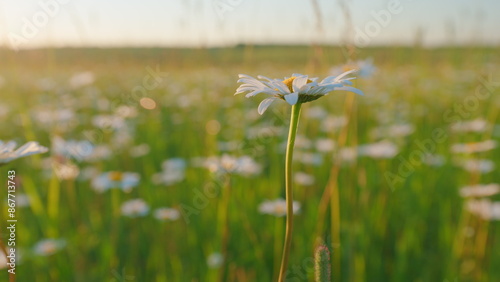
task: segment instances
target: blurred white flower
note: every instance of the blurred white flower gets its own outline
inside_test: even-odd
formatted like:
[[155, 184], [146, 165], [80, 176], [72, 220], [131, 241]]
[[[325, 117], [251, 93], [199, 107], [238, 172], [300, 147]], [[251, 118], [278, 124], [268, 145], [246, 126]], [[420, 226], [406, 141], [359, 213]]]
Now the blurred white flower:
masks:
[[[302, 135], [297, 135], [295, 141], [295, 148], [300, 149], [310, 149], [312, 146], [312, 141], [308, 138]], [[285, 144], [285, 149], [286, 147], [286, 142]]]
[[180, 213], [177, 209], [162, 207], [164, 208], [159, 208], [154, 211], [154, 217], [162, 221], [173, 221], [179, 219], [180, 215]]
[[133, 188], [139, 184], [140, 177], [138, 173], [127, 172], [112, 171], [103, 173], [96, 177], [92, 181], [92, 187], [98, 192], [104, 192], [112, 188], [118, 188], [126, 192], [130, 192]]
[[185, 179], [186, 161], [180, 158], [174, 158], [166, 160], [162, 163], [162, 172], [153, 175], [153, 182], [157, 184], [172, 185], [179, 182], [183, 181]]
[[247, 99], [260, 93], [266, 94], [270, 96], [262, 101], [258, 108], [258, 113], [263, 114], [270, 105], [276, 100], [281, 99], [292, 105], [309, 102], [317, 99], [335, 90], [344, 90], [353, 92], [358, 94], [363, 95], [362, 91], [351, 86], [352, 84], [351, 80], [356, 78], [344, 78], [356, 70], [352, 70], [336, 76], [328, 76], [319, 83], [317, 78], [310, 78], [306, 75], [298, 74], [292, 74], [292, 76], [283, 80], [277, 79], [272, 79], [262, 76], [257, 76], [258, 80], [248, 75], [240, 74], [238, 82], [243, 83], [237, 90], [235, 94], [247, 93], [246, 95]]
[[348, 71], [354, 69], [358, 69], [357, 74], [359, 77], [368, 78], [372, 76], [375, 72], [377, 68], [374, 66], [373, 62], [373, 58], [368, 58], [364, 60], [359, 60], [342, 65], [334, 66], [330, 71], [330, 73], [334, 74], [339, 73], [344, 71]]
[[222, 174], [226, 173], [233, 174], [238, 174], [246, 176], [252, 176], [257, 175], [261, 173], [262, 169], [261, 165], [256, 162], [251, 157], [247, 156], [236, 157], [224, 153], [221, 157], [217, 157], [199, 158], [193, 160], [195, 166], [199, 166], [204, 167], [208, 169], [213, 173], [217, 173]]
[[24, 194], [17, 194], [16, 197], [16, 206], [20, 208], [24, 207], [28, 207], [30, 204], [30, 197], [28, 195]]
[[455, 132], [474, 132], [479, 133], [484, 132], [491, 126], [489, 122], [481, 118], [479, 118], [469, 121], [463, 121], [455, 123], [451, 125], [451, 130]]
[[[260, 213], [265, 214], [273, 215], [279, 217], [285, 216], [286, 214], [286, 201], [283, 199], [279, 198], [275, 200], [266, 200], [262, 203], [260, 204], [258, 208]], [[293, 205], [293, 213], [296, 214], [300, 211], [301, 206], [299, 202], [294, 201], [292, 205]]]
[[149, 207], [147, 203], [143, 200], [141, 199], [133, 199], [122, 203], [121, 208], [122, 215], [129, 217], [141, 217], [147, 215], [149, 211]]
[[96, 145], [98, 146], [94, 146], [90, 154], [86, 156], [85, 161], [94, 162], [110, 158], [112, 154], [112, 151], [108, 145]]
[[133, 144], [134, 137], [132, 132], [125, 127], [114, 131], [111, 142], [110, 142], [113, 147], [113, 148], [117, 148], [121, 149], [125, 147], [129, 147], [132, 142]]
[[372, 137], [376, 138], [403, 137], [410, 135], [414, 132], [414, 126], [410, 124], [397, 124], [386, 127], [379, 127], [372, 130], [371, 133]]
[[278, 136], [283, 132], [283, 128], [282, 127], [270, 126], [255, 126], [247, 129], [246, 134], [246, 135], [248, 139], [252, 139], [269, 138], [274, 136]]
[[347, 124], [347, 118], [344, 116], [329, 116], [322, 120], [321, 128], [323, 132], [331, 132], [343, 127]]
[[316, 153], [306, 152], [297, 151], [293, 160], [293, 161], [298, 162], [309, 165], [320, 166], [323, 162], [323, 157], [320, 153]]
[[397, 146], [393, 143], [389, 141], [385, 140], [379, 142], [363, 145], [358, 148], [360, 156], [366, 156], [378, 159], [388, 159], [392, 158], [398, 154], [399, 150]]
[[190, 107], [193, 103], [193, 98], [189, 96], [183, 95], [178, 95], [177, 98], [176, 103], [177, 101], [177, 106], [181, 108], [186, 108]]
[[469, 160], [464, 160], [458, 163], [463, 167], [461, 168], [465, 169], [466, 171], [473, 172], [488, 173], [494, 170], [495, 169], [495, 165], [493, 161], [485, 159], [467, 159]]
[[95, 77], [93, 73], [89, 71], [84, 71], [86, 72], [82, 72], [74, 74], [69, 80], [69, 85], [73, 88], [78, 88], [89, 85], [94, 83], [95, 79]]
[[453, 144], [451, 147], [451, 151], [454, 153], [476, 153], [489, 151], [497, 147], [497, 142], [493, 140], [485, 140], [487, 141], [479, 142], [467, 143], [463, 144], [461, 143]]
[[342, 161], [342, 163], [351, 163], [355, 161], [358, 155], [357, 149], [352, 147], [344, 147], [338, 152], [338, 156]]
[[250, 176], [257, 175], [261, 173], [262, 169], [261, 165], [257, 163], [254, 159], [248, 156], [242, 156], [237, 159], [237, 163], [235, 172], [241, 175], [248, 176]]
[[444, 157], [445, 156], [434, 154], [426, 154], [423, 159], [422, 162], [430, 166], [439, 167], [445, 164], [446, 160]]
[[123, 118], [133, 118], [137, 116], [138, 114], [137, 108], [132, 106], [122, 105], [118, 107], [117, 107], [115, 111], [116, 115]]
[[86, 168], [82, 169], [80, 174], [79, 175], [79, 179], [82, 180], [87, 180], [95, 178], [100, 173], [99, 169], [95, 167], [90, 166], [88, 167], [84, 167]]
[[30, 155], [44, 153], [48, 151], [47, 147], [41, 146], [38, 142], [32, 141], [28, 142], [16, 150], [14, 150], [17, 144], [13, 140], [6, 143], [0, 140], [0, 165], [3, 164], [8, 163], [13, 160], [23, 157], [30, 156]]
[[60, 250], [66, 245], [66, 241], [62, 239], [46, 239], [39, 241], [34, 247], [34, 253], [37, 255], [44, 256], [48, 256], [53, 254]]
[[466, 186], [460, 189], [460, 196], [465, 198], [472, 197], [486, 197], [500, 193], [500, 185], [498, 184], [490, 183], [492, 184], [481, 184], [470, 186]]
[[323, 107], [319, 106], [315, 106], [308, 108], [308, 110], [306, 112], [307, 117], [310, 118], [315, 119], [322, 120], [328, 116], [328, 113]]
[[465, 202], [465, 206], [467, 210], [471, 213], [480, 217], [485, 220], [500, 220], [500, 202], [493, 202], [487, 199], [482, 199], [478, 200], [469, 200]]
[[41, 109], [37, 109], [33, 110], [34, 121], [39, 125], [44, 128], [49, 128], [57, 126], [60, 129], [68, 130], [74, 127], [78, 123], [76, 117], [74, 110], [69, 108], [61, 109], [51, 109], [43, 108]]
[[316, 140], [316, 150], [320, 152], [330, 152], [334, 150], [335, 146], [335, 141], [332, 140], [327, 138], [324, 138]]
[[59, 179], [66, 180], [70, 180], [74, 179], [79, 175], [80, 171], [78, 167], [74, 164], [68, 161], [64, 162], [60, 162], [56, 161], [52, 163], [54, 171], [56, 175]]
[[223, 264], [224, 260], [224, 258], [222, 254], [216, 252], [210, 254], [207, 259], [207, 264], [209, 267], [210, 268], [215, 269], [213, 268], [218, 268]]
[[150, 147], [148, 144], [144, 143], [130, 148], [129, 153], [131, 157], [141, 157], [147, 155], [150, 151]]
[[314, 176], [303, 172], [296, 172], [294, 175], [294, 179], [297, 184], [305, 186], [309, 186], [314, 184], [315, 180]]
[[98, 115], [94, 117], [92, 122], [94, 126], [95, 126], [102, 129], [112, 129], [116, 130], [123, 129], [126, 125], [126, 124], [123, 117], [115, 115]]
[[218, 142], [218, 144], [217, 144], [220, 151], [225, 152], [229, 152], [241, 149], [242, 143], [238, 141], [230, 141], [226, 142]]
[[77, 160], [82, 160], [89, 156], [92, 152], [94, 148], [90, 142], [86, 140], [79, 141], [73, 140], [65, 140], [57, 135], [52, 138], [52, 148], [51, 152], [55, 155], [61, 155], [67, 158], [73, 158]]

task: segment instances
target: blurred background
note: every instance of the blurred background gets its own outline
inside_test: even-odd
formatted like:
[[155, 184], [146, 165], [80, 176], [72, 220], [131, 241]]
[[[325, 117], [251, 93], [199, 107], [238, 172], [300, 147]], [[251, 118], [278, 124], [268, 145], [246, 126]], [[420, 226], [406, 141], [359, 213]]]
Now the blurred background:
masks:
[[[264, 93], [250, 99], [235, 94], [239, 74], [285, 79], [296, 72], [322, 78], [357, 68], [355, 84], [365, 96], [339, 91], [303, 106], [294, 156], [295, 227], [287, 281], [314, 281], [313, 253], [317, 246], [324, 243], [331, 252], [332, 281], [500, 281], [500, 243], [500, 117], [500, 63], [499, 2], [491, 0], [469, 1], [397, 1], [327, 0], [260, 1], [238, 0], [129, 1], [61, 0], [22, 1], [0, 0], [0, 145], [37, 141], [49, 151], [1, 165], [0, 174], [7, 182], [7, 171], [16, 170], [17, 281], [277, 281], [285, 230], [284, 203], [284, 156], [291, 106], [276, 101], [262, 116], [256, 112]], [[7, 194], [0, 193], [1, 240], [7, 242]], [[9, 281], [5, 255], [0, 251], [0, 281]]]

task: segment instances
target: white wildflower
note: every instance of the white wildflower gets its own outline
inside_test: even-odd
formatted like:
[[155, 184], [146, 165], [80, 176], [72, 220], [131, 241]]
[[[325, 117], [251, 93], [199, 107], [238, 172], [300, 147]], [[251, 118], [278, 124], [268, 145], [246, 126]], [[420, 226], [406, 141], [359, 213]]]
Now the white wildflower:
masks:
[[283, 100], [292, 105], [309, 102], [318, 99], [332, 91], [337, 90], [344, 90], [353, 92], [362, 95], [363, 93], [358, 89], [351, 87], [353, 77], [349, 78], [344, 78], [355, 71], [353, 69], [338, 76], [329, 76], [319, 82], [317, 78], [310, 78], [306, 75], [298, 74], [292, 74], [292, 76], [283, 80], [277, 79], [271, 79], [260, 75], [257, 79], [240, 73], [238, 82], [243, 83], [237, 90], [235, 94], [247, 93], [246, 98], [251, 97], [261, 93], [271, 96], [262, 101], [258, 108], [258, 113], [263, 114], [270, 105], [276, 100]]

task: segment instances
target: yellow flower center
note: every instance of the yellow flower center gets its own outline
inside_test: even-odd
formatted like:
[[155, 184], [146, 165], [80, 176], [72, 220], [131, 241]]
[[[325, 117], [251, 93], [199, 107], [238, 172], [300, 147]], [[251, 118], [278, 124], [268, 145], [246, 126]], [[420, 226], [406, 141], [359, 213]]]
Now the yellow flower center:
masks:
[[123, 178], [123, 173], [121, 172], [115, 171], [111, 171], [113, 172], [109, 172], [108, 176], [111, 181], [121, 181]]
[[286, 208], [283, 206], [278, 205], [276, 206], [275, 207], [275, 214], [286, 214]]
[[[283, 80], [283, 83], [289, 88], [290, 92], [294, 93], [293, 88], [293, 81], [297, 78], [293, 76], [287, 79]], [[308, 79], [307, 82], [308, 83], [312, 82], [312, 81]]]
[[293, 86], [292, 88], [293, 82], [296, 78], [296, 77], [291, 76], [293, 77], [291, 77], [287, 79], [283, 80], [283, 83], [289, 88], [290, 92], [293, 92]]

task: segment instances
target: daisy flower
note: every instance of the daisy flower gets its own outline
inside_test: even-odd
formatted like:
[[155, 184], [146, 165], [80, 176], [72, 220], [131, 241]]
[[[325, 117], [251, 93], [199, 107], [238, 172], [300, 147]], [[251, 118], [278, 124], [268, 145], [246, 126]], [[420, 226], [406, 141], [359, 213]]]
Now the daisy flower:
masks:
[[238, 83], [242, 83], [236, 91], [235, 95], [245, 93], [247, 98], [252, 97], [260, 93], [266, 94], [270, 96], [262, 101], [258, 108], [259, 114], [263, 114], [270, 105], [276, 100], [281, 99], [292, 105], [309, 102], [318, 99], [332, 91], [337, 90], [344, 90], [353, 92], [357, 94], [364, 95], [358, 88], [351, 87], [352, 83], [351, 80], [355, 77], [345, 78], [356, 70], [350, 70], [338, 76], [330, 76], [320, 81], [316, 78], [310, 78], [306, 75], [299, 74], [295, 74], [283, 80], [277, 79], [271, 79], [264, 76], [259, 76], [256, 78], [243, 74], [239, 75]]
[[207, 259], [207, 263], [209, 267], [210, 268], [215, 269], [213, 268], [218, 268], [222, 265], [224, 261], [224, 257], [221, 253], [215, 252], [209, 255]]
[[[286, 206], [286, 201], [283, 199], [279, 198], [275, 200], [266, 200], [262, 203], [259, 205], [258, 209], [260, 213], [265, 214], [273, 215], [277, 217], [281, 217], [286, 215], [287, 211]], [[293, 214], [295, 214], [299, 212], [301, 206], [299, 202], [293, 201]]]
[[223, 156], [218, 157], [198, 158], [194, 159], [195, 166], [199, 166], [204, 167], [208, 169], [213, 173], [220, 174], [237, 174], [245, 176], [252, 176], [260, 174], [262, 170], [262, 166], [249, 156], [244, 156], [238, 157], [226, 154], [221, 155]]
[[182, 181], [185, 179], [186, 161], [181, 158], [173, 158], [167, 160], [162, 163], [162, 172], [153, 175], [153, 182], [156, 184], [172, 185]]
[[375, 143], [363, 145], [358, 148], [360, 156], [366, 156], [377, 159], [389, 159], [395, 157], [399, 152], [398, 147], [393, 143], [389, 141], [385, 140], [381, 141]]
[[74, 158], [78, 160], [82, 160], [91, 154], [94, 148], [94, 147], [89, 141], [85, 140], [78, 141], [76, 140], [65, 140], [57, 135], [52, 138], [52, 148], [51, 152], [56, 155], [60, 155], [69, 158]]
[[140, 199], [133, 199], [128, 201], [127, 201], [122, 204], [121, 209], [122, 215], [125, 216], [134, 218], [135, 217], [139, 217], [147, 215], [149, 211], [149, 207], [147, 203], [144, 200]]
[[95, 74], [89, 71], [85, 71], [83, 72], [77, 73], [72, 76], [68, 81], [70, 86], [75, 89], [78, 88], [89, 85], [93, 84], [95, 80]]
[[471, 213], [480, 217], [485, 220], [500, 220], [500, 202], [493, 202], [487, 199], [482, 199], [480, 200], [468, 200], [465, 204], [465, 208]]
[[464, 169], [467, 171], [472, 172], [478, 172], [484, 174], [491, 172], [495, 169], [495, 164], [493, 161], [486, 159], [469, 159], [467, 160], [459, 161], [458, 164]]
[[24, 194], [17, 194], [16, 197], [16, 206], [20, 208], [24, 207], [28, 207], [30, 204], [30, 197], [28, 195]]
[[126, 192], [131, 192], [132, 188], [138, 185], [140, 178], [139, 174], [130, 172], [111, 171], [102, 174], [98, 176], [92, 180], [92, 185], [95, 190], [99, 192], [104, 192], [112, 188], [119, 188]]
[[486, 120], [482, 118], [478, 118], [473, 120], [467, 121], [462, 121], [455, 123], [451, 125], [451, 130], [455, 132], [461, 132], [465, 133], [470, 132], [475, 132], [480, 133], [484, 132], [490, 128], [491, 124]]
[[494, 195], [500, 193], [500, 185], [498, 184], [490, 183], [492, 184], [481, 184], [470, 186], [466, 186], [460, 189], [460, 196], [465, 197], [463, 198], [474, 197], [486, 197]]
[[339, 65], [335, 66], [331, 69], [331, 73], [338, 73], [341, 71], [346, 71], [352, 69], [357, 69], [358, 71], [358, 75], [361, 77], [368, 78], [372, 76], [375, 72], [377, 69], [373, 63], [373, 59], [372, 58], [368, 58], [364, 60], [359, 60], [343, 65]]
[[37, 142], [32, 141], [25, 144], [16, 150], [14, 150], [16, 146], [16, 142], [12, 141], [5, 143], [0, 140], [0, 165], [8, 163], [13, 160], [23, 157], [35, 154], [44, 153], [48, 151], [47, 147], [42, 146]]
[[488, 140], [481, 142], [461, 143], [453, 144], [451, 147], [451, 151], [454, 153], [476, 153], [489, 151], [495, 149], [497, 146], [497, 142], [493, 140]]
[[65, 240], [61, 239], [46, 239], [39, 241], [34, 247], [34, 253], [37, 255], [43, 256], [47, 256], [51, 255], [55, 253], [64, 247], [66, 244]]
[[313, 185], [315, 181], [315, 179], [313, 175], [308, 174], [304, 172], [297, 172], [294, 177], [296, 183], [300, 185], [307, 186]]
[[164, 207], [163, 208], [159, 208], [154, 211], [154, 217], [159, 220], [164, 221], [173, 221], [179, 219], [180, 215], [180, 213], [177, 209]]

